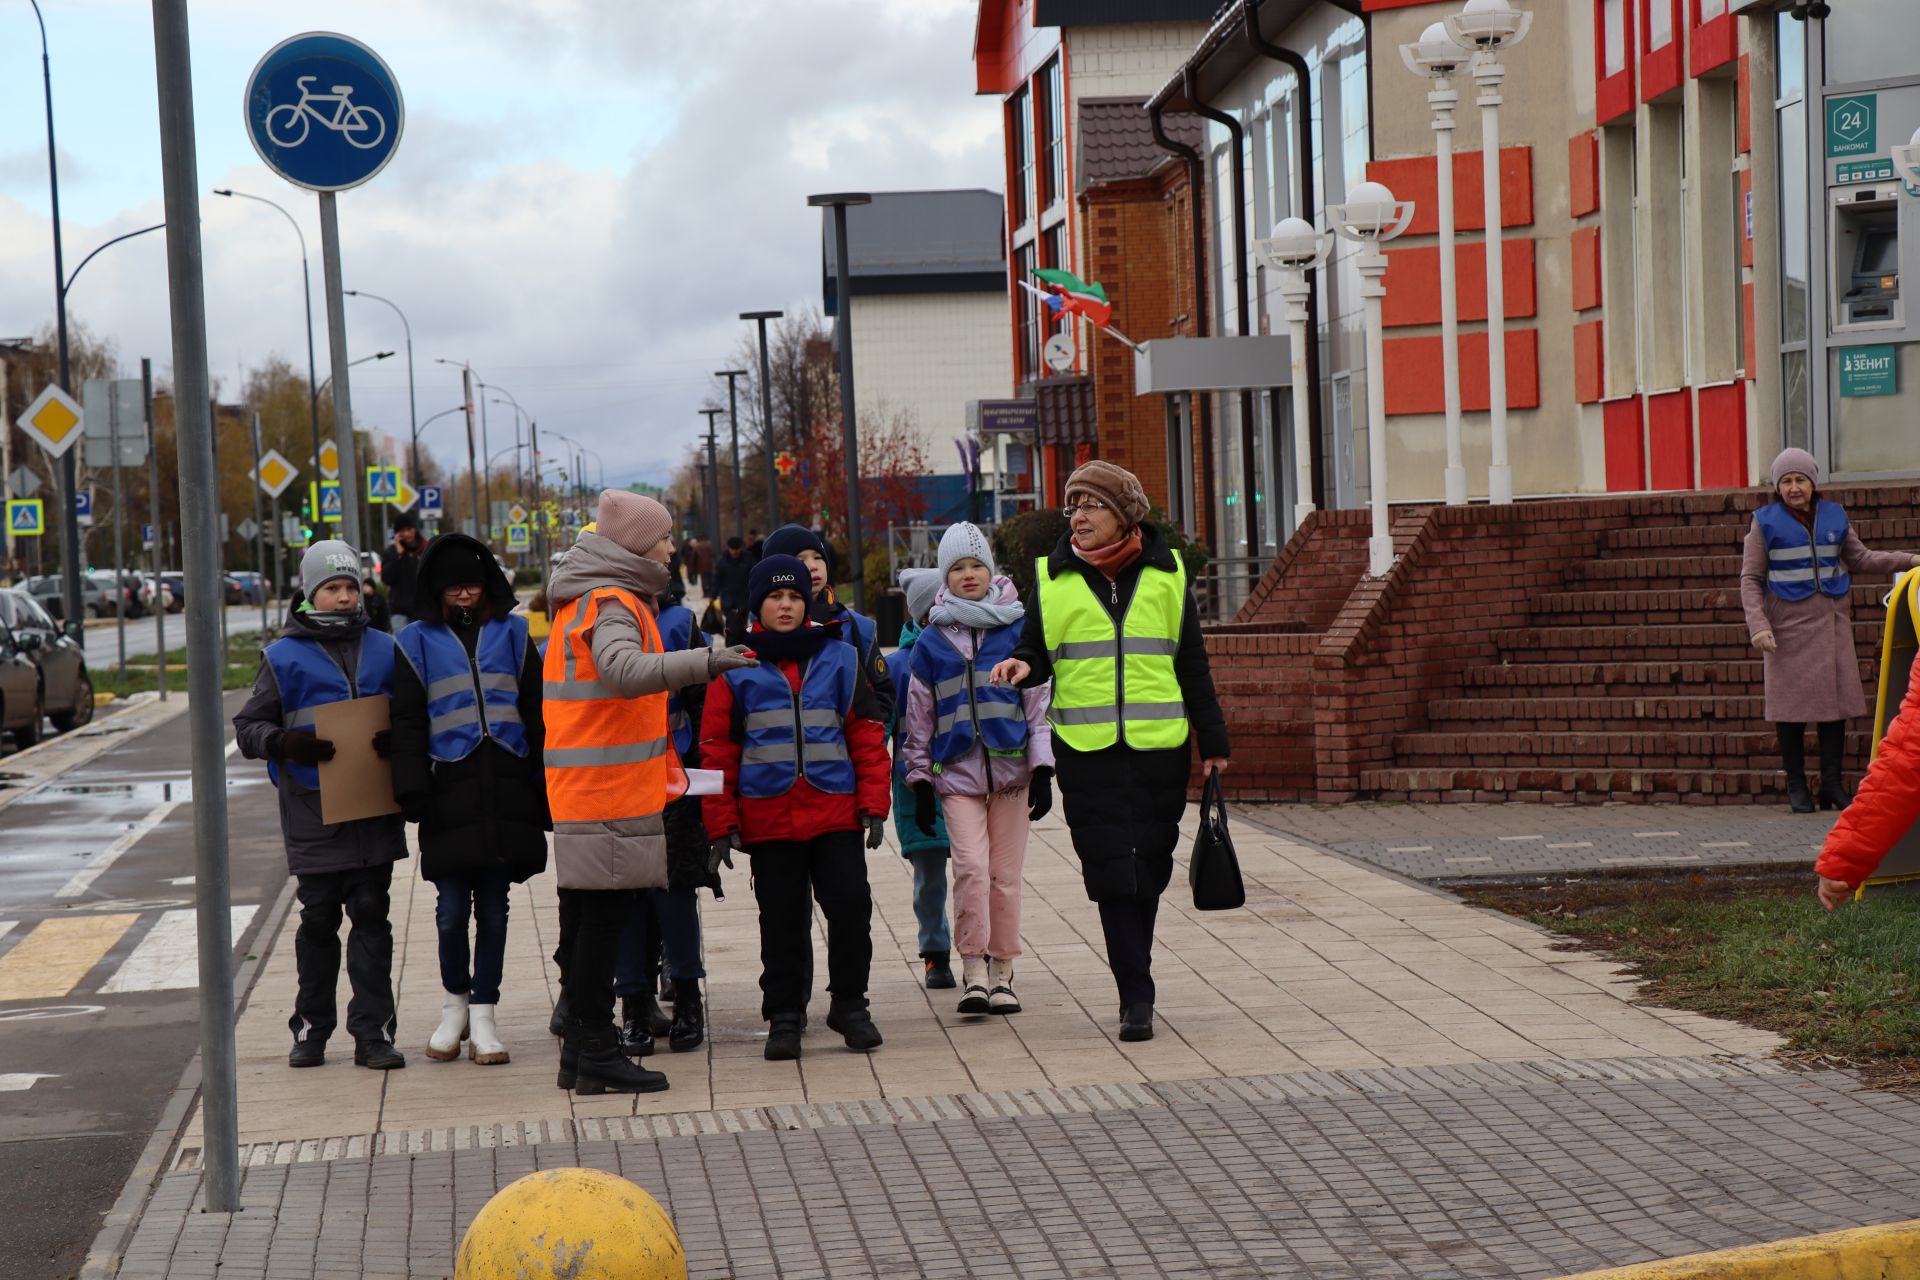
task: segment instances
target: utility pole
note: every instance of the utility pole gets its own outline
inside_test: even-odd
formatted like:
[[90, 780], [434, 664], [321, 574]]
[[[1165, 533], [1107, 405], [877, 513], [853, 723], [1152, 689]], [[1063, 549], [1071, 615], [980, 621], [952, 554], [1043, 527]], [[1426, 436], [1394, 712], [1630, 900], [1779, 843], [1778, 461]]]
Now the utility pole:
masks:
[[846, 475], [847, 525], [855, 611], [865, 612], [865, 565], [862, 546], [860, 470], [851, 330], [851, 292], [846, 219], [848, 207], [871, 204], [872, 196], [861, 192], [809, 196], [809, 206], [832, 208], [836, 272], [835, 342], [837, 348]]
[[152, 533], [150, 558], [155, 592], [156, 650], [156, 677], [160, 700], [165, 701], [168, 696], [168, 671], [166, 661], [164, 589], [160, 579], [162, 562], [159, 472], [158, 467], [150, 358], [143, 357], [141, 363], [143, 409], [148, 450], [149, 472], [149, 522]]
[[488, 541], [491, 521], [491, 512], [482, 508], [475, 453], [473, 382], [472, 369], [462, 365], [463, 393], [469, 461], [469, 478], [470, 500], [474, 513], [474, 525], [473, 536], [484, 542]]
[[767, 528], [769, 532], [782, 524], [775, 462], [776, 444], [771, 401], [770, 368], [767, 340], [767, 321], [782, 318], [783, 312], [775, 310], [742, 313], [739, 318], [757, 322], [764, 460], [767, 488]]
[[125, 687], [127, 661], [125, 627], [128, 602], [126, 598], [126, 569], [123, 540], [123, 509], [119, 436], [120, 398], [115, 392], [118, 383], [110, 382], [108, 400], [113, 489], [114, 515], [113, 531], [116, 601], [116, 631], [119, 677]]
[[717, 558], [722, 542], [719, 509], [719, 484], [717, 466], [717, 445], [714, 420], [722, 411], [716, 408], [699, 410], [707, 419], [707, 494], [703, 495], [703, 502], [707, 509], [707, 536], [713, 545], [712, 549]]
[[328, 318], [333, 390], [333, 407], [336, 447], [340, 456], [342, 513], [341, 529], [359, 542], [357, 549], [366, 550], [367, 532], [362, 522], [363, 512], [359, 487], [364, 481], [356, 450], [349, 387], [349, 368], [336, 195], [329, 190], [319, 194], [324, 286]]
[[742, 479], [742, 466], [740, 454], [737, 391], [737, 379], [749, 376], [747, 370], [725, 370], [715, 374], [728, 380], [729, 414], [732, 442], [732, 465], [735, 506], [735, 536], [744, 537], [745, 527], [744, 493]]
[[265, 548], [266, 529], [262, 523], [260, 469], [262, 450], [261, 415], [256, 411], [251, 418], [251, 441], [253, 461], [253, 507], [256, 530], [256, 564], [261, 574], [261, 643], [263, 647], [268, 641], [267, 630], [268, 626]]
[[208, 1210], [227, 1214], [239, 1210], [233, 951], [225, 766], [225, 718], [218, 630], [224, 607], [217, 546], [218, 494], [206, 344], [202, 246], [195, 145], [187, 0], [153, 0], [153, 16], [169, 276], [187, 605], [198, 971], [200, 1004], [204, 1186]]

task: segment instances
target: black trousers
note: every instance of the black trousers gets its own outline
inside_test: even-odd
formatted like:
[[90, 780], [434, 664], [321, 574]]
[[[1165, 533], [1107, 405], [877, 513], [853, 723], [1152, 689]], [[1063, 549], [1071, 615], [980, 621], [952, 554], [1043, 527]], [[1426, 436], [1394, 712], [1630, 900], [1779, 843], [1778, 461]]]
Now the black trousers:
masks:
[[1146, 900], [1126, 899], [1099, 900], [1097, 904], [1109, 958], [1122, 1006], [1155, 1002], [1155, 987], [1151, 972], [1153, 933], [1160, 899], [1156, 896]]
[[570, 1013], [590, 1031], [613, 1026], [614, 984], [622, 930], [636, 903], [632, 890], [580, 890], [559, 888], [559, 939], [554, 958], [559, 970]]
[[296, 895], [302, 911], [294, 942], [299, 987], [289, 1025], [297, 1040], [327, 1041], [337, 1025], [336, 990], [342, 955], [340, 932], [343, 914], [351, 925], [346, 948], [346, 966], [352, 991], [347, 1018], [348, 1031], [356, 1041], [394, 1041], [396, 1029], [392, 974], [393, 935], [389, 916], [392, 863], [375, 867], [299, 876]]
[[873, 950], [871, 931], [872, 902], [863, 839], [860, 832], [834, 832], [803, 842], [770, 842], [747, 846], [760, 922], [762, 1015], [766, 1020], [804, 1014], [811, 995], [813, 966], [812, 903], [817, 901], [828, 925], [828, 990], [835, 1005], [865, 1007]]

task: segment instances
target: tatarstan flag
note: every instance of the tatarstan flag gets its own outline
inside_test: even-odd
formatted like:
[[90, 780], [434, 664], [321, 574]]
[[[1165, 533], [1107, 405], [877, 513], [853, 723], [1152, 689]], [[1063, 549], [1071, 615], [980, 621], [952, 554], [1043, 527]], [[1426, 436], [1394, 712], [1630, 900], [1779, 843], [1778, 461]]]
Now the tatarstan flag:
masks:
[[1071, 272], [1053, 268], [1038, 268], [1033, 271], [1034, 275], [1050, 288], [1049, 304], [1058, 312], [1084, 316], [1101, 328], [1107, 327], [1111, 319], [1112, 305], [1103, 286], [1084, 282]]

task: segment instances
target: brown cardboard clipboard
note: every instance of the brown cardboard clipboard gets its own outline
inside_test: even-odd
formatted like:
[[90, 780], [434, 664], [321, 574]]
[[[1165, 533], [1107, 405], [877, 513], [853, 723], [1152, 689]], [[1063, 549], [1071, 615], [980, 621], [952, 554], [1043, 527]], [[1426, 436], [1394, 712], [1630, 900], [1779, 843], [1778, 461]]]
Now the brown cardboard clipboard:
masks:
[[314, 709], [316, 735], [335, 744], [335, 758], [318, 764], [322, 822], [334, 824], [401, 812], [394, 798], [391, 771], [388, 762], [378, 756], [371, 745], [374, 734], [390, 728], [391, 704], [387, 696], [371, 696], [320, 705]]

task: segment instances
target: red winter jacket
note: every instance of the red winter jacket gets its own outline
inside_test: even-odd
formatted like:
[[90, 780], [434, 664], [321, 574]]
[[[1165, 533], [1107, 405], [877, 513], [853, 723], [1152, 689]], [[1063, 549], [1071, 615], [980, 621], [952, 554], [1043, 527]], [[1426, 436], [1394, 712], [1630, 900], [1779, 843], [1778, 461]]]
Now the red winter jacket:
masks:
[[1920, 678], [1911, 679], [1897, 718], [1890, 726], [1853, 801], [1832, 827], [1815, 865], [1817, 874], [1858, 888], [1920, 816]]
[[[724, 793], [702, 797], [702, 814], [710, 840], [732, 835], [744, 847], [768, 842], [805, 841], [826, 833], [859, 830], [863, 816], [887, 817], [891, 798], [891, 763], [885, 746], [885, 729], [881, 720], [861, 714], [863, 694], [857, 693], [854, 714], [848, 719], [845, 732], [856, 776], [856, 792], [852, 796], [822, 793], [801, 777], [785, 795], [766, 798], [741, 797], [738, 792], [741, 743], [734, 735], [734, 688], [722, 678], [708, 685], [701, 727], [701, 767], [724, 772]], [[797, 693], [804, 674], [799, 663], [784, 661], [775, 664]]]

